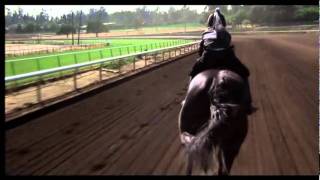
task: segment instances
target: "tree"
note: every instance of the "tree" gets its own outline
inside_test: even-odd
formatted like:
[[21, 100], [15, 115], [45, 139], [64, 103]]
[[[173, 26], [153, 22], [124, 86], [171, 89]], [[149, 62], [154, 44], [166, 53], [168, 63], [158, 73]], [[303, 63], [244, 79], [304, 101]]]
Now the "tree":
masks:
[[104, 7], [100, 7], [99, 11], [97, 13], [101, 14], [100, 15], [100, 20], [103, 22], [109, 22], [109, 16]]
[[314, 21], [318, 20], [319, 16], [319, 10], [318, 6], [311, 6], [306, 5], [302, 6], [297, 6], [298, 9], [295, 15], [295, 18], [300, 21], [304, 21], [307, 22]]
[[172, 24], [179, 23], [180, 19], [181, 21], [182, 14], [175, 10], [175, 8], [171, 7], [170, 8], [168, 12], [169, 19], [169, 23]]
[[23, 32], [28, 33], [34, 33], [36, 29], [36, 27], [34, 23], [28, 23], [25, 27], [23, 31]]
[[98, 33], [102, 32], [103, 30], [103, 24], [98, 20], [94, 21], [88, 21], [87, 26], [87, 33], [96, 33], [96, 37], [98, 37]]
[[248, 13], [244, 8], [240, 8], [236, 13], [235, 15], [234, 22], [236, 24], [241, 24], [243, 20], [248, 19]]
[[22, 25], [20, 24], [18, 24], [16, 29], [16, 33], [22, 33], [23, 32]]
[[55, 32], [59, 31], [59, 27], [57, 23], [53, 21], [52, 21], [48, 23], [48, 31], [51, 32]]
[[75, 33], [75, 29], [72, 29], [74, 28], [70, 25], [68, 24], [65, 24], [61, 25], [61, 26], [58, 32], [57, 33], [58, 35], [62, 34], [66, 34], [67, 36], [68, 39], [68, 35], [73, 32], [74, 33]]
[[6, 8], [5, 23], [6, 28], [8, 25], [13, 24], [11, 22], [12, 14], [9, 8]]
[[142, 18], [140, 17], [136, 17], [135, 19], [134, 17], [133, 25], [135, 29], [139, 29], [143, 24], [144, 22]]

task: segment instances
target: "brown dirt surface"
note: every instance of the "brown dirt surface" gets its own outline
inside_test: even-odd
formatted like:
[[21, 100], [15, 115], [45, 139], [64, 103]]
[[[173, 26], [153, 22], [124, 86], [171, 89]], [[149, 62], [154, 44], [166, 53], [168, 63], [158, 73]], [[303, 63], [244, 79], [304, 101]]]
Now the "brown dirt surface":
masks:
[[[114, 87], [101, 92], [63, 108], [53, 111], [15, 128], [6, 131], [5, 162], [6, 174], [11, 175], [106, 175], [130, 174], [185, 175], [186, 160], [178, 136], [178, 114], [181, 107], [180, 102], [185, 96], [188, 80], [188, 73], [197, 58], [194, 54], [150, 72]], [[318, 119], [318, 56], [319, 52], [318, 43], [318, 34], [313, 33], [308, 34], [239, 36], [233, 36], [237, 57], [251, 70], [250, 82], [253, 104], [258, 110], [248, 117], [246, 136], [232, 165], [231, 170], [231, 175], [318, 175], [319, 168]]]
[[[187, 33], [197, 31], [202, 31], [206, 29], [203, 27], [188, 27], [186, 30], [182, 27], [179, 28], [158, 28], [160, 29], [155, 28], [135, 29], [120, 30], [116, 30], [105, 33], [100, 33], [99, 32], [98, 37], [105, 37], [103, 38], [110, 37], [128, 36], [151, 35], [159, 35], [163, 34], [180, 33]], [[12, 39], [10, 40], [17, 39], [15, 40], [32, 39], [37, 39], [39, 38], [38, 34], [6, 34], [6, 39]], [[71, 35], [70, 34], [67, 38], [67, 35], [44, 34], [43, 34], [41, 34], [41, 39], [71, 39]], [[80, 34], [81, 38], [96, 38], [96, 34], [94, 33], [84, 33]]]
[[83, 50], [97, 48], [99, 48], [106, 47], [102, 44], [82, 45], [51, 45], [33, 44], [5, 44], [5, 54], [6, 56], [13, 55], [23, 55], [39, 53], [47, 53], [60, 52], [74, 50]]
[[[122, 36], [143, 35], [158, 34], [178, 33], [184, 32], [184, 28], [178, 28], [172, 29], [172, 28], [157, 30], [156, 28], [152, 29], [148, 28], [150, 29], [142, 30], [138, 30], [132, 29], [121, 31], [113, 31], [106, 33], [100, 33], [99, 32], [98, 37], [103, 37]], [[65, 39], [66, 37], [66, 35], [52, 35], [54, 36], [50, 36], [44, 37], [47, 39]], [[81, 38], [96, 38], [96, 34], [94, 33], [89, 33], [85, 34], [81, 34]], [[186, 32], [198, 31], [202, 31], [206, 28], [202, 27], [196, 27], [194, 28], [188, 28]], [[37, 37], [32, 38], [35, 39], [37, 39]]]
[[5, 48], [6, 54], [18, 54], [24, 51], [27, 52], [36, 52], [42, 49], [47, 49], [60, 48], [64, 46], [58, 45], [51, 45], [33, 44], [5, 44]]

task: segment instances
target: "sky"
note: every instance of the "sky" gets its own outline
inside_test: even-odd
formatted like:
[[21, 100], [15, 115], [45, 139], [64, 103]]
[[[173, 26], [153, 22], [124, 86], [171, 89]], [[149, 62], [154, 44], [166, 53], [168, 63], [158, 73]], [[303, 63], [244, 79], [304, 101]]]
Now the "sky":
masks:
[[[109, 14], [111, 14], [115, 12], [126, 11], [135, 11], [136, 8], [140, 8], [144, 6], [143, 5], [6, 5], [5, 8], [10, 8], [11, 12], [18, 10], [20, 8], [22, 8], [24, 13], [27, 14], [34, 16], [40, 13], [42, 9], [46, 10], [49, 16], [54, 17], [58, 17], [64, 14], [70, 13], [72, 11], [77, 12], [75, 11], [81, 10], [85, 13], [87, 14], [91, 8], [99, 9], [102, 6], [104, 7]], [[174, 7], [176, 9], [180, 9], [184, 6], [182, 5], [146, 5], [147, 9], [150, 10], [154, 10], [158, 7], [159, 7], [159, 11], [168, 11], [170, 7]], [[204, 11], [205, 5], [188, 5], [188, 7], [192, 10], [196, 10], [200, 13]], [[4, 13], [7, 14], [7, 12]], [[4, 10], [7, 11], [6, 9]]]

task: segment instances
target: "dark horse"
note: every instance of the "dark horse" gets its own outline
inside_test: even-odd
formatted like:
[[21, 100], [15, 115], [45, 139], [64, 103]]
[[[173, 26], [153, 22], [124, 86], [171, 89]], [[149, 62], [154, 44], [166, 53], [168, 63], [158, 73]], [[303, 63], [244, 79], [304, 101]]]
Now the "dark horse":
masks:
[[195, 76], [190, 83], [185, 101], [182, 104], [182, 108], [179, 115], [179, 126], [181, 142], [185, 147], [188, 157], [187, 174], [192, 174], [193, 170], [202, 169], [204, 173], [209, 174], [225, 175], [229, 174], [230, 167], [227, 166], [226, 161], [226, 156], [225, 147], [226, 143], [236, 128], [240, 128], [236, 122], [245, 117], [247, 113], [246, 106], [246, 101], [249, 95], [246, 86], [245, 82], [242, 77], [230, 70], [216, 69], [211, 69], [202, 72]]

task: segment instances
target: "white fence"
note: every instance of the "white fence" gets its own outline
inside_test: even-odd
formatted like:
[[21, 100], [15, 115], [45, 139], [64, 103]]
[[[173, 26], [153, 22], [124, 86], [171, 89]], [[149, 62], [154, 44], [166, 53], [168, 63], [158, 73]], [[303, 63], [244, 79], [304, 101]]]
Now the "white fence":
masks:
[[[142, 52], [126, 55], [109, 58], [102, 59], [83, 63], [70, 65], [56, 68], [44, 70], [23, 74], [13, 76], [5, 77], [5, 83], [14, 83], [20, 80], [24, 80], [33, 77], [37, 79], [37, 102], [42, 102], [41, 93], [41, 83], [45, 80], [44, 76], [55, 73], [59, 72], [68, 71], [72, 71], [74, 72], [70, 75], [73, 76], [74, 91], [78, 89], [77, 80], [77, 74], [79, 74], [79, 68], [86, 68], [90, 69], [95, 70], [99, 69], [99, 81], [102, 82], [102, 73], [105, 63], [112, 62], [117, 63], [115, 62], [126, 61], [131, 58], [132, 62], [129, 62], [133, 65], [132, 71], [136, 71], [136, 58], [141, 59], [143, 56], [145, 60], [144, 66], [147, 66], [146, 60], [145, 58], [148, 56], [154, 57], [154, 63], [157, 63], [165, 61], [165, 55], [167, 52], [169, 57], [166, 60], [171, 59], [171, 57], [177, 57], [177, 51], [180, 56], [188, 52], [192, 52], [198, 49], [199, 45], [199, 41], [196, 42], [188, 43], [171, 47], [169, 47]], [[120, 70], [121, 66], [120, 65], [117, 73], [121, 74]], [[156, 58], [160, 56], [160, 59]]]

